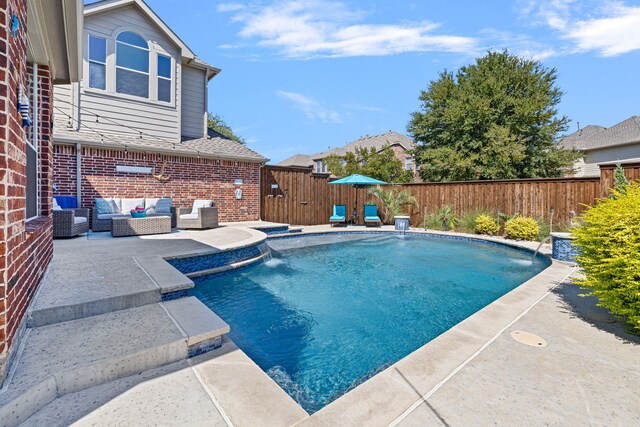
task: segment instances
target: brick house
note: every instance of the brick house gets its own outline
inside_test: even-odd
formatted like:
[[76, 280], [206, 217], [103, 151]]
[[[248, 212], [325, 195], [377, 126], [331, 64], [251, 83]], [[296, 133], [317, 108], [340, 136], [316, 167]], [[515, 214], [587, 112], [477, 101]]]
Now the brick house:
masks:
[[36, 0], [0, 0], [0, 108], [2, 112], [0, 134], [0, 381], [4, 378], [5, 370], [16, 351], [21, 336], [25, 329], [25, 312], [52, 258], [52, 222], [51, 218], [52, 180], [52, 99], [53, 85], [72, 83], [81, 77], [78, 57], [83, 6], [81, 0], [59, 0], [43, 2]]
[[362, 137], [346, 145], [318, 153], [309, 155], [303, 154], [297, 154], [284, 160], [277, 164], [278, 166], [299, 167], [313, 167], [314, 173], [330, 173], [323, 159], [331, 155], [343, 156], [360, 148], [374, 148], [379, 152], [388, 147], [392, 149], [396, 158], [401, 161], [405, 170], [411, 170], [414, 175], [414, 181], [420, 181], [417, 165], [415, 163], [412, 150], [416, 148], [416, 143], [411, 139], [406, 136], [393, 131], [390, 131], [383, 134]]
[[[259, 169], [268, 159], [245, 146], [207, 129], [208, 83], [221, 71], [198, 57], [142, 0], [108, 0], [86, 5], [84, 9], [82, 64], [81, 81], [55, 87], [54, 136], [54, 194], [76, 196], [82, 207], [92, 207], [95, 197], [172, 197], [174, 206], [187, 207], [196, 199], [213, 199], [218, 208], [220, 221], [259, 220]], [[152, 177], [160, 173], [171, 178], [161, 181]], [[242, 198], [236, 198], [236, 189], [242, 189]]]

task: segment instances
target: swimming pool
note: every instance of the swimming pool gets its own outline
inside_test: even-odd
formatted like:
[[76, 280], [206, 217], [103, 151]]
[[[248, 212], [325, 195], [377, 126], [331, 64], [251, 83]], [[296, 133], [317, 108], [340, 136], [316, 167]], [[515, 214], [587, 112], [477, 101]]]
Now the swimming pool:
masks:
[[428, 342], [461, 321], [546, 268], [551, 262], [543, 256], [533, 258], [530, 253], [502, 245], [476, 241], [447, 239], [431, 236], [349, 233], [268, 240], [274, 258], [229, 274], [199, 278], [192, 292], [231, 326], [230, 338], [308, 412], [313, 413], [364, 381]]

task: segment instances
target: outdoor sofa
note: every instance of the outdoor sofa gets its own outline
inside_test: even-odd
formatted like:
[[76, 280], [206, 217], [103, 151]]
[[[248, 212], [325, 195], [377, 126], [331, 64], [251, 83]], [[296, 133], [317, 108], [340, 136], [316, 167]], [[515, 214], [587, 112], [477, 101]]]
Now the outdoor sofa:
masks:
[[218, 209], [214, 206], [214, 202], [211, 200], [195, 200], [191, 208], [177, 208], [177, 228], [182, 229], [206, 229], [218, 227]]
[[167, 216], [171, 217], [171, 227], [176, 228], [176, 211], [172, 204], [172, 198], [95, 198], [91, 227], [93, 231], [111, 231], [111, 219], [115, 217], [130, 217], [130, 211], [139, 207], [146, 208], [146, 216]]
[[53, 198], [53, 208], [52, 212], [53, 226], [53, 238], [62, 238], [73, 237], [88, 232], [89, 228], [89, 209], [79, 209], [75, 208], [65, 209], [59, 206], [55, 198]]

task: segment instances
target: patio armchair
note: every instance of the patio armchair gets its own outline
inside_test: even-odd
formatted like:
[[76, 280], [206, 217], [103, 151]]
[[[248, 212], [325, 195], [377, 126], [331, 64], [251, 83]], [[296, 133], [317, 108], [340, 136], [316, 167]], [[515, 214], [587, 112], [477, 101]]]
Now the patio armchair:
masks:
[[376, 225], [381, 226], [382, 223], [380, 217], [378, 216], [377, 207], [376, 205], [364, 205], [364, 221], [365, 225], [370, 225], [368, 224], [373, 223]]
[[192, 208], [177, 208], [177, 228], [182, 229], [208, 229], [218, 227], [218, 209], [214, 205], [213, 200], [195, 200]]
[[333, 214], [330, 218], [329, 221], [332, 226], [335, 224], [346, 224], [347, 220], [346, 213], [347, 212], [346, 205], [333, 205]]
[[53, 238], [64, 238], [73, 237], [88, 232], [89, 228], [89, 209], [85, 208], [77, 209], [55, 209], [52, 211], [53, 225]]

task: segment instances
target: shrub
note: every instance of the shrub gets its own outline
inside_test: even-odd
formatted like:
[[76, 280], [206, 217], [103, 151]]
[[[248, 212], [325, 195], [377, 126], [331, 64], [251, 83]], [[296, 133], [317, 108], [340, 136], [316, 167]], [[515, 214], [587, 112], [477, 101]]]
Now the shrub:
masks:
[[494, 235], [498, 234], [500, 227], [498, 223], [495, 219], [490, 216], [482, 214], [476, 217], [475, 222], [475, 233], [479, 234], [483, 234]]
[[459, 231], [470, 233], [476, 233], [476, 220], [479, 216], [484, 215], [490, 217], [495, 217], [495, 212], [488, 209], [479, 208], [464, 212], [460, 217], [457, 229]]
[[417, 208], [418, 205], [416, 200], [408, 190], [397, 191], [396, 189], [384, 190], [381, 186], [376, 186], [368, 189], [368, 194], [377, 200], [377, 204], [381, 209], [381, 213], [382, 219], [385, 224], [391, 224], [394, 222], [395, 216], [406, 215], [410, 215], [412, 211], [412, 208]]
[[586, 276], [573, 282], [591, 289], [591, 294], [599, 298], [599, 304], [614, 314], [625, 317], [635, 330], [640, 332], [640, 252], [640, 183], [631, 183], [626, 186], [624, 193], [614, 189], [614, 198], [601, 199], [595, 206], [588, 209], [581, 217], [583, 224], [571, 230], [576, 237], [575, 243], [579, 253], [577, 260]]
[[504, 228], [506, 237], [517, 240], [534, 240], [537, 236], [540, 229], [539, 225], [535, 219], [527, 217], [516, 217], [507, 221]]
[[445, 205], [436, 212], [436, 217], [440, 225], [441, 230], [445, 231], [454, 229], [458, 223], [459, 219], [454, 212], [454, 208], [450, 205]]

